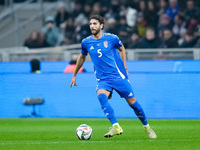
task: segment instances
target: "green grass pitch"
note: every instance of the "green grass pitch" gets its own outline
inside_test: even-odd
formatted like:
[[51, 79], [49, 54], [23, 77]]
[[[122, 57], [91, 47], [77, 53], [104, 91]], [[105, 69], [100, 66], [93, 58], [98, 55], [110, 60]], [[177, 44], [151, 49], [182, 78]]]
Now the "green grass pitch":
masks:
[[[120, 124], [124, 131], [124, 133], [119, 136], [117, 135], [111, 138], [104, 138], [103, 135], [109, 130], [110, 124], [108, 120], [104, 119], [86, 119], [82, 118], [78, 119], [60, 118], [17, 118], [15, 119], [0, 119], [0, 150], [77, 150], [137, 150], [200, 150], [200, 120], [167, 120], [157, 119], [149, 120], [150, 125], [154, 129], [157, 134], [158, 138], [156, 139], [149, 139], [147, 135], [143, 130], [142, 126], [138, 119], [118, 119]], [[91, 140], [81, 141], [76, 137], [76, 128], [81, 124], [87, 124], [91, 126], [93, 130], [93, 134]]]

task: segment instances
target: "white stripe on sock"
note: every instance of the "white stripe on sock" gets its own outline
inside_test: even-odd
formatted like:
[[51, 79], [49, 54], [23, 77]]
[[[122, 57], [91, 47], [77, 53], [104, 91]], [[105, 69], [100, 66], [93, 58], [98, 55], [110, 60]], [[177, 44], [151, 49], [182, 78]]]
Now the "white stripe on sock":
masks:
[[119, 127], [119, 123], [115, 123], [111, 126], [118, 125]]
[[146, 127], [149, 127], [149, 124], [145, 125], [142, 126]]

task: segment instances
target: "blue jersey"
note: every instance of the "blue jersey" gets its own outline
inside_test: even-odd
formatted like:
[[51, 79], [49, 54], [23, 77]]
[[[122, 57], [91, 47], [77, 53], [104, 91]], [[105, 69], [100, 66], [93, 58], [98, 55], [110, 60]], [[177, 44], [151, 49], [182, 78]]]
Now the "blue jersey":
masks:
[[81, 55], [86, 55], [89, 53], [93, 63], [96, 76], [97, 79], [110, 80], [122, 79], [127, 78], [127, 76], [125, 68], [122, 60], [117, 50], [119, 48], [122, 46], [122, 43], [117, 36], [109, 33], [103, 33], [102, 37], [99, 39], [94, 39], [92, 35], [84, 39], [81, 44], [82, 49], [81, 53], [83, 54]]

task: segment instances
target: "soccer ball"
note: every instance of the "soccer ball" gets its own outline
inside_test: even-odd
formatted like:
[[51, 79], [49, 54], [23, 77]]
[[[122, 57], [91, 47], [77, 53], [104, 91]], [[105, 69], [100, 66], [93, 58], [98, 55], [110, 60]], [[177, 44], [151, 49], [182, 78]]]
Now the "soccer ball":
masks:
[[79, 126], [76, 130], [76, 135], [79, 139], [80, 140], [89, 140], [91, 137], [93, 132], [91, 127], [90, 126], [86, 124], [83, 124]]

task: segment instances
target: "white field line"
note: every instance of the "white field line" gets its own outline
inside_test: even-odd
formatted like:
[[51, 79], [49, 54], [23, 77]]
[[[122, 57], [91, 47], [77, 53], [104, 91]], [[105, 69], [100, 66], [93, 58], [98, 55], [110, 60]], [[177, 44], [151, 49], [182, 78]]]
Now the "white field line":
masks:
[[115, 142], [120, 143], [132, 143], [147, 142], [147, 141], [150, 142], [157, 142], [155, 143], [162, 142], [187, 142], [200, 141], [200, 139], [182, 139], [170, 140], [166, 139], [165, 141], [165, 139], [161, 140], [157, 139], [151, 140], [118, 140], [114, 141], [116, 140], [109, 141], [111, 140], [105, 141], [107, 140], [103, 141], [81, 141], [77, 139], [77, 141], [47, 141], [49, 142], [45, 141], [0, 141], [0, 146], [11, 145], [39, 145], [43, 144], [47, 145], [46, 144], [50, 145], [55, 144], [67, 144], [80, 143], [78, 144], [83, 143], [88, 143], [86, 144], [95, 143], [113, 143], [111, 142], [117, 143]]

